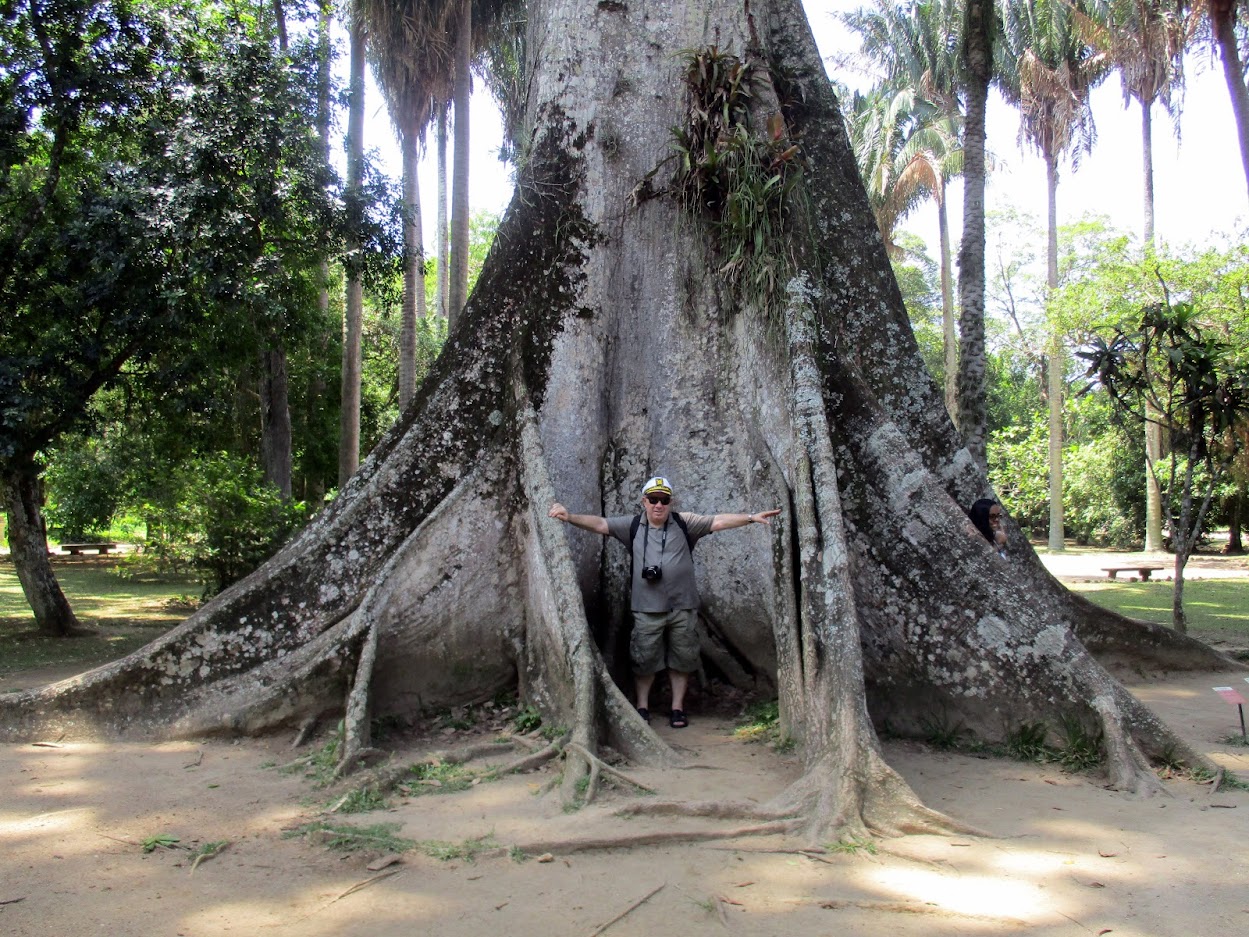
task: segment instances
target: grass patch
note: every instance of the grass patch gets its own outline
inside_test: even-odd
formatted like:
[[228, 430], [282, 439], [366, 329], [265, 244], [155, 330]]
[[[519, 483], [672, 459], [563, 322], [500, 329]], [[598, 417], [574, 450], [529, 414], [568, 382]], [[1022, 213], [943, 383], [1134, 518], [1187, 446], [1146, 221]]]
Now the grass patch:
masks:
[[415, 845], [428, 856], [443, 861], [464, 860], [472, 863], [481, 852], [499, 847], [492, 833], [482, 837], [465, 840], [459, 843], [433, 840], [421, 841]]
[[285, 838], [302, 837], [310, 842], [322, 845], [326, 848], [350, 852], [363, 851], [374, 851], [382, 853], [401, 853], [416, 848], [416, 842], [395, 835], [402, 825], [395, 823], [385, 823], [364, 827], [344, 823], [336, 824], [325, 821], [315, 821], [286, 832]]
[[859, 839], [852, 837], [846, 837], [834, 843], [824, 845], [826, 851], [833, 854], [855, 855], [862, 853], [869, 855], [876, 855], [878, 851], [875, 841], [868, 839]]
[[489, 774], [481, 775], [461, 764], [427, 763], [418, 763], [410, 766], [409, 775], [396, 784], [396, 790], [406, 796], [417, 796], [425, 794], [441, 794], [452, 793], [468, 789], [476, 779], [488, 780], [494, 777]]
[[368, 786], [352, 789], [337, 804], [337, 812], [345, 814], [369, 812], [385, 808], [389, 805], [384, 795], [374, 787]]
[[749, 706], [742, 714], [732, 736], [737, 740], [752, 743], [768, 744], [777, 751], [783, 753], [792, 751], [795, 746], [795, 740], [782, 733], [779, 721], [779, 704], [777, 700], [757, 702]]
[[114, 557], [82, 557], [53, 558], [52, 567], [70, 604], [83, 626], [97, 630], [98, 634], [67, 639], [40, 635], [10, 560], [0, 561], [0, 690], [32, 685], [32, 681], [17, 681], [2, 679], [26, 671], [49, 671], [46, 680], [56, 679], [114, 660], [140, 648], [185, 619], [192, 609], [184, 601], [189, 588], [198, 591], [198, 581], [190, 577], [166, 577], [157, 581], [130, 579], [117, 575]]
[[[1216, 632], [1234, 639], [1249, 640], [1249, 577], [1244, 578], [1185, 579], [1184, 606], [1190, 631]], [[1170, 625], [1172, 621], [1172, 582], [1152, 581], [1145, 582], [1124, 581], [1068, 582], [1068, 587], [1101, 606], [1129, 617]]]

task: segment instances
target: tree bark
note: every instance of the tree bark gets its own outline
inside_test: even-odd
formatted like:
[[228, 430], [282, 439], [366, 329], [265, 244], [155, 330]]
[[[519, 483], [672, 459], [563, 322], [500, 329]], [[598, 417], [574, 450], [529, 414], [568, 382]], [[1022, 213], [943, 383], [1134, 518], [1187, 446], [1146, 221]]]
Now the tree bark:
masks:
[[987, 370], [984, 329], [985, 288], [985, 154], [987, 99], [992, 70], [992, 33], [993, 3], [989, 0], [968, 0], [965, 9], [965, 54], [968, 72], [964, 140], [964, 222], [959, 254], [959, 289], [960, 307], [959, 330], [958, 409], [957, 425], [973, 458], [982, 469], [986, 468], [987, 416], [985, 383]]
[[264, 481], [278, 490], [284, 499], [290, 499], [292, 492], [292, 429], [289, 405], [289, 385], [285, 350], [280, 341], [275, 341], [274, 345], [262, 353], [260, 394], [261, 418], [261, 458]]
[[[1148, 761], [1165, 753], [1205, 763], [1123, 689], [1088, 652], [1079, 634], [1122, 661], [1205, 667], [1236, 665], [1193, 640], [1091, 609], [1049, 577], [1017, 528], [1010, 528], [1009, 561], [966, 532], [965, 506], [990, 489], [945, 412], [940, 391], [924, 368], [855, 166], [840, 112], [800, 5], [780, 0], [745, 8], [728, 0], [703, 0], [697, 15], [657, 20], [621, 5], [585, 17], [575, 0], [554, 0], [529, 18], [529, 47], [544, 50], [529, 74], [531, 138], [512, 201], [464, 314], [410, 407], [327, 508], [272, 560], [146, 649], [64, 686], [0, 696], [0, 736], [145, 732], [184, 736], [263, 731], [318, 715], [347, 715], [347, 752], [368, 746], [366, 714], [410, 717], [514, 687], [553, 724], [568, 728], [563, 794], [570, 799], [604, 743], [636, 763], [667, 764], [679, 758], [638, 716], [611, 676], [590, 618], [621, 603], [628, 567], [620, 547], [546, 517], [551, 500], [607, 515], [631, 511], [640, 480], [657, 472], [677, 479], [683, 508], [708, 512], [769, 504], [783, 509], [776, 523], [711, 536], [698, 551], [701, 615], [709, 646], [735, 660], [738, 686], [779, 696], [784, 726], [802, 746], [804, 774], [767, 804], [734, 808], [825, 843], [844, 833], [956, 830], [958, 825], [924, 807], [883, 758], [875, 726], [921, 734], [924, 718], [942, 716], [995, 740], [1024, 722], [1075, 720], [1105, 737], [1108, 781], [1125, 790], [1157, 786]], [[804, 171], [776, 243], [764, 246], [789, 260], [782, 293], [748, 300], [722, 282], [712, 217], [692, 217], [670, 195], [670, 129], [685, 120], [686, 50], [739, 50], [757, 71], [750, 125], [761, 141], [770, 122], [800, 146]]]
[[415, 393], [416, 349], [416, 337], [417, 321], [425, 317], [425, 271], [420, 198], [418, 181], [417, 128], [409, 126], [403, 136], [404, 194], [404, 218], [405, 264], [398, 374], [399, 411], [405, 410]]
[[435, 287], [436, 305], [437, 312], [444, 320], [448, 318], [449, 298], [449, 268], [448, 185], [447, 158], [447, 110], [439, 105], [436, 127], [437, 170], [438, 176], [436, 235], [437, 240], [436, 257], [437, 266]]
[[469, 233], [469, 178], [470, 112], [472, 29], [471, 0], [462, 0], [456, 35], [454, 93], [454, 148], [450, 239], [450, 279], [448, 289], [448, 328], [455, 328], [467, 298]]
[[[1057, 552], [1064, 550], [1063, 457], [1064, 432], [1063, 405], [1065, 390], [1065, 357], [1062, 338], [1057, 324], [1052, 322], [1049, 326], [1050, 335], [1047, 344], [1047, 398], [1048, 418], [1049, 514], [1048, 549]], [[1056, 156], [1046, 154], [1048, 206], [1047, 269], [1047, 298], [1058, 288], [1058, 276], [1057, 211], [1056, 204], [1058, 173]]]
[[[346, 278], [340, 403], [339, 486], [343, 486], [360, 465], [361, 353], [363, 305], [363, 284], [360, 274], [349, 265]], [[348, 134], [347, 199], [350, 207], [358, 216], [363, 170], [365, 36], [363, 24], [356, 17], [350, 23], [350, 85]], [[349, 257], [360, 249], [359, 236], [354, 223], [348, 246]]]
[[1240, 60], [1236, 31], [1236, 0], [1216, 0], [1210, 4], [1209, 13], [1213, 26], [1215, 41], [1218, 47], [1234, 116], [1246, 180], [1246, 189], [1249, 193], [1249, 90], [1246, 86], [1243, 65]]
[[958, 369], [959, 355], [953, 299], [950, 234], [946, 202], [943, 194], [937, 205], [938, 212], [940, 261], [940, 279], [942, 303], [943, 349], [944, 371], [944, 398], [947, 411], [957, 426], [958, 412]]
[[35, 465], [12, 468], [3, 480], [9, 546], [16, 573], [28, 603], [35, 617], [37, 629], [43, 634], [59, 637], [69, 636], [80, 630], [79, 623], [54, 574], [50, 563], [46, 529], [42, 513], [42, 484]]

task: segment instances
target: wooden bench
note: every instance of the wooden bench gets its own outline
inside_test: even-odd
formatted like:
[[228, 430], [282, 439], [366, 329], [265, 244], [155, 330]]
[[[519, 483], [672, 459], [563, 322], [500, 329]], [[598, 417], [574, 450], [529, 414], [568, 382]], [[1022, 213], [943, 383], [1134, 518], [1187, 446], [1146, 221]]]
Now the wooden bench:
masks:
[[1125, 565], [1121, 566], [1106, 567], [1102, 570], [1107, 573], [1109, 579], [1114, 580], [1119, 572], [1136, 572], [1139, 576], [1141, 581], [1149, 581], [1153, 571], [1160, 571], [1167, 568], [1163, 566], [1139, 565]]
[[72, 555], [79, 555], [84, 552], [89, 551], [95, 551], [102, 555], [118, 548], [118, 543], [102, 542], [100, 543], [69, 543], [61, 544], [61, 549]]

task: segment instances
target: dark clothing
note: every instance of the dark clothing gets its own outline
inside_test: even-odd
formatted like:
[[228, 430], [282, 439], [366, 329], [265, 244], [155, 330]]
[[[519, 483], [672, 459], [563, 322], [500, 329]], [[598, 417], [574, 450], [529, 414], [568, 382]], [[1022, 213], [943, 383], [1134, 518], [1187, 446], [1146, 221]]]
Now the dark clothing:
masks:
[[[699, 601], [690, 546], [710, 532], [714, 517], [682, 512], [680, 516], [687, 526], [686, 533], [670, 517], [664, 528], [652, 528], [644, 518], [633, 540], [633, 580], [631, 590], [631, 607], [633, 611], [652, 612], [666, 612], [679, 609], [698, 609]], [[630, 546], [630, 530], [634, 517], [630, 515], [607, 518], [609, 534], [627, 546]], [[658, 566], [662, 571], [662, 577], [656, 580], [643, 579], [643, 570], [649, 566]]]

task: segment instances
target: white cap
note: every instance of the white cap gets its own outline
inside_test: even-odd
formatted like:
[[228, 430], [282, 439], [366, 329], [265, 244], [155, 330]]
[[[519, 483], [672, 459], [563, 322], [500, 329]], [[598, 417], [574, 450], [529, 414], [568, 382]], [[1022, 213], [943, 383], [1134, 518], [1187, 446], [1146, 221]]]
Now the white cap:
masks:
[[646, 481], [642, 487], [642, 496], [655, 492], [667, 494], [671, 496], [673, 492], [670, 481], [665, 477], [659, 476], [655, 476]]

